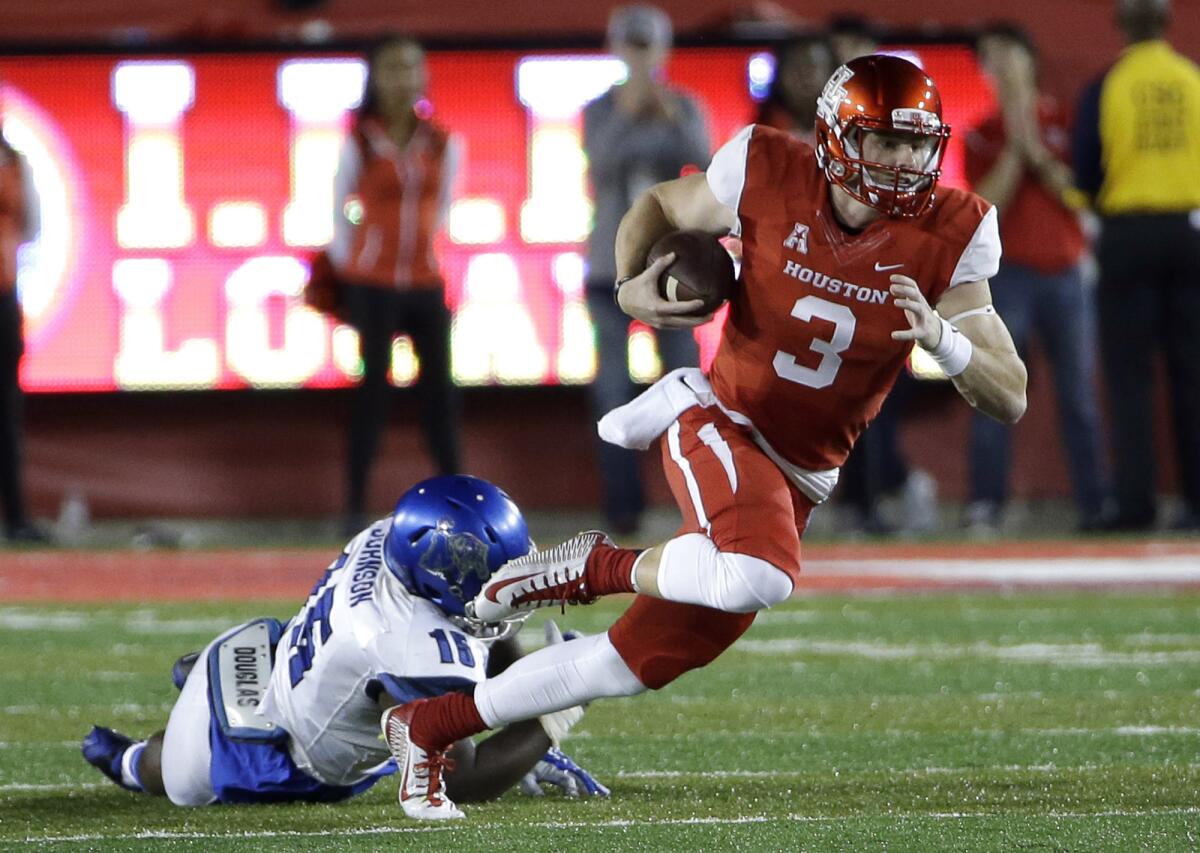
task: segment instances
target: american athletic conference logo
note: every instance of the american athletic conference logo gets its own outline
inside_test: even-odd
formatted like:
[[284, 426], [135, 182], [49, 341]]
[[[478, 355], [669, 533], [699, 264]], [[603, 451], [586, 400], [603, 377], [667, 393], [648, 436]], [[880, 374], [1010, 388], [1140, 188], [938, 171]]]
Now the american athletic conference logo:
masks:
[[783, 242], [784, 247], [802, 254], [808, 254], [808, 244], [809, 226], [799, 223], [795, 223], [792, 232]]

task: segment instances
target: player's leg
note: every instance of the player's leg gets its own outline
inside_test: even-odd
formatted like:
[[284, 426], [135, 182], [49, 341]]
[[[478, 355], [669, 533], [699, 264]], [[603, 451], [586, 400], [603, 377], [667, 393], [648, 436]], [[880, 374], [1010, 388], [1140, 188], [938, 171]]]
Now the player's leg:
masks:
[[[174, 804], [182, 806], [199, 806], [213, 803], [216, 799], [210, 776], [211, 759], [210, 732], [211, 714], [208, 692], [208, 666], [195, 664], [189, 671], [178, 698], [172, 709], [157, 755], [150, 753], [150, 760], [157, 758], [157, 768], [164, 792]], [[198, 661], [207, 661], [211, 644], [199, 654]]]
[[774, 605], [788, 598], [799, 571], [799, 533], [812, 504], [795, 494], [784, 475], [754, 442], [749, 432], [715, 408], [694, 407], [684, 412], [663, 437], [664, 468], [685, 518], [684, 534], [644, 552], [616, 547], [601, 534], [592, 531], [544, 552], [535, 552], [509, 564], [490, 581], [472, 604], [474, 615], [491, 622], [520, 611], [560, 603], [587, 603], [599, 596], [623, 592], [642, 592], [656, 597], [731, 612], [749, 612]]
[[160, 795], [164, 793], [159, 769], [158, 756], [162, 735], [161, 731], [145, 740], [135, 740], [107, 727], [93, 726], [82, 742], [81, 751], [85, 760], [109, 778], [113, 783], [126, 790]]
[[[710, 662], [741, 635], [753, 620], [753, 611], [786, 598], [799, 571], [799, 533], [812, 506], [794, 494], [781, 473], [744, 432], [718, 410], [696, 408], [684, 414], [665, 439], [664, 456], [668, 461], [668, 479], [685, 518], [681, 535], [649, 552], [653, 570], [641, 571], [645, 559], [638, 563], [639, 584], [684, 600], [666, 601], [641, 597], [607, 634], [542, 648], [476, 688], [474, 697], [460, 694], [429, 699], [412, 717], [411, 736], [424, 747], [435, 750], [490, 727], [535, 717], [603, 697], [630, 695], [668, 683], [680, 674]], [[593, 546], [586, 560], [586, 583], [598, 593], [632, 590], [631, 574], [641, 552], [601, 544]], [[706, 602], [720, 603], [723, 609], [696, 606]]]
[[[84, 739], [82, 749], [85, 759], [121, 787], [137, 792], [144, 792], [158, 796], [165, 796], [166, 792], [162, 781], [161, 758], [164, 729], [141, 741], [136, 741], [111, 729], [95, 726]], [[173, 664], [171, 678], [177, 689], [181, 691], [201, 652], [195, 651], [183, 655]]]
[[[757, 447], [749, 433], [715, 408], [695, 407], [685, 412], [663, 437], [663, 465], [671, 489], [685, 519], [680, 536], [649, 550], [638, 559], [632, 582], [636, 590], [659, 598], [734, 613], [754, 612], [787, 599], [800, 572], [800, 547], [796, 502], [802, 501], [804, 522], [811, 506], [797, 497], [776, 465]], [[598, 566], [608, 555], [598, 555], [595, 562]]]

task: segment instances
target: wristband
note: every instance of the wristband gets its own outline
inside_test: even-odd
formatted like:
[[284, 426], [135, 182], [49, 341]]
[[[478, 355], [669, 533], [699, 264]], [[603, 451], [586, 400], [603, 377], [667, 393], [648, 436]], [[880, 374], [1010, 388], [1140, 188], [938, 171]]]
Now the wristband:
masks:
[[941, 338], [936, 348], [927, 351], [933, 359], [947, 376], [952, 377], [963, 373], [967, 367], [973, 354], [973, 346], [970, 340], [953, 326], [944, 318], [939, 317], [942, 329]]
[[614, 284], [613, 293], [613, 299], [615, 304], [619, 307], [619, 291], [622, 286], [623, 285], [635, 277], [636, 276], [625, 276], [617, 279]]

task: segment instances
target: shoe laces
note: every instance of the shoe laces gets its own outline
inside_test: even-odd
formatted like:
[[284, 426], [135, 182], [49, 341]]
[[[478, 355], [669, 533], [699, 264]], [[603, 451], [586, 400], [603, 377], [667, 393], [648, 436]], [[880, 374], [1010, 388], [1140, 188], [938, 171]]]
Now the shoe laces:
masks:
[[442, 792], [444, 787], [444, 774], [453, 770], [455, 766], [455, 761], [449, 757], [445, 751], [428, 751], [423, 761], [413, 763], [413, 774], [416, 779], [425, 782], [425, 795], [431, 804], [438, 806], [443, 802]]

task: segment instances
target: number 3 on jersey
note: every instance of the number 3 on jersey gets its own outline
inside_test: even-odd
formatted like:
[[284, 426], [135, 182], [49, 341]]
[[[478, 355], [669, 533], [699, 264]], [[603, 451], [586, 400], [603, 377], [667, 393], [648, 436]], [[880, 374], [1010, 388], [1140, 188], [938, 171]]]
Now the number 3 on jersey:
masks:
[[814, 369], [798, 364], [794, 355], [778, 350], [773, 360], [773, 366], [777, 374], [783, 379], [814, 388], [825, 388], [833, 383], [842, 363], [841, 353], [849, 347], [853, 339], [856, 323], [855, 315], [844, 305], [829, 302], [817, 296], [810, 295], [797, 300], [791, 311], [792, 316], [807, 323], [816, 318], [832, 322], [835, 326], [831, 340], [815, 338], [809, 343], [810, 350], [820, 354], [822, 359]]

